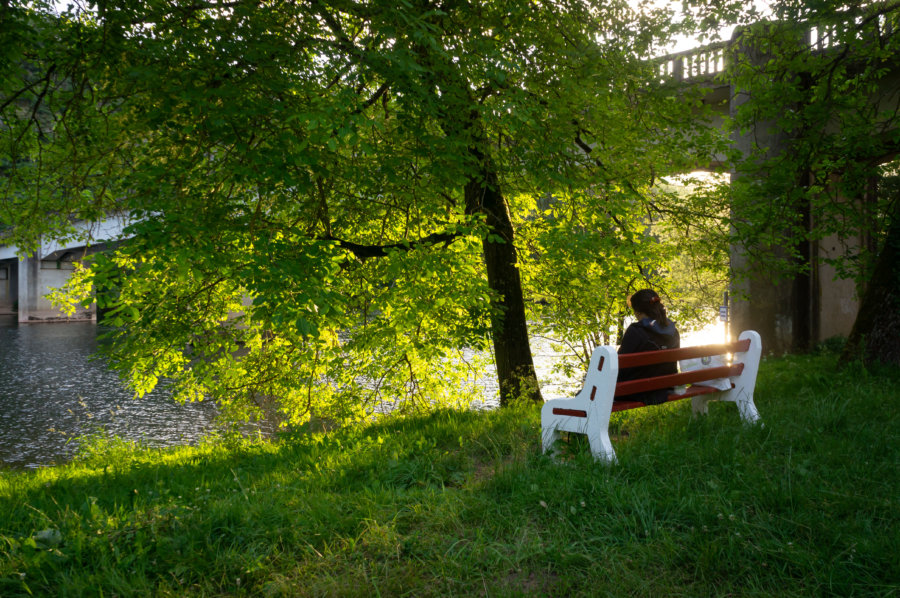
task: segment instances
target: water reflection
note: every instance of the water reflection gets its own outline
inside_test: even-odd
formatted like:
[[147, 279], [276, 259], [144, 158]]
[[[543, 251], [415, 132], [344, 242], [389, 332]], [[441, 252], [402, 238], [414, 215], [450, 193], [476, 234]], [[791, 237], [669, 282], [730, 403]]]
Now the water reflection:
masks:
[[18, 326], [14, 316], [0, 316], [0, 462], [9, 466], [33, 468], [66, 460], [78, 449], [74, 437], [95, 432], [100, 429], [129, 440], [139, 440], [151, 446], [166, 446], [195, 441], [210, 429], [216, 407], [208, 402], [180, 405], [172, 401], [165, 389], [158, 389], [139, 400], [133, 400], [132, 395], [102, 362], [90, 358], [97, 348], [97, 327], [90, 323], [37, 324]]

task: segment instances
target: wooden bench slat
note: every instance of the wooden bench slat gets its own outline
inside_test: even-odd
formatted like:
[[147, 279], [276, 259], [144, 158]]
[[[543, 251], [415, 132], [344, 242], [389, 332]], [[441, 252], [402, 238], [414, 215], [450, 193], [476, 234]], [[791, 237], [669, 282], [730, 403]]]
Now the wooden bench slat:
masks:
[[717, 378], [726, 378], [740, 375], [744, 367], [743, 363], [710, 368], [681, 373], [616, 383], [615, 397], [624, 396], [636, 393], [689, 384], [697, 383]]
[[681, 348], [647, 352], [622, 354], [618, 355], [618, 362], [620, 370], [625, 368], [657, 364], [693, 358], [743, 352], [747, 351], [750, 346], [750, 339], [746, 339], [732, 343]]
[[551, 412], [555, 415], [559, 415], [577, 417], [586, 418], [588, 413], [584, 410], [573, 409], [559, 408], [554, 408]]
[[[667, 397], [667, 402], [672, 402], [695, 396], [706, 394], [711, 394], [721, 392], [719, 389], [712, 387], [699, 385], [695, 385], [690, 387], [684, 392], [680, 394], [670, 393]], [[616, 412], [647, 406], [645, 403], [638, 401], [614, 401], [611, 411]]]

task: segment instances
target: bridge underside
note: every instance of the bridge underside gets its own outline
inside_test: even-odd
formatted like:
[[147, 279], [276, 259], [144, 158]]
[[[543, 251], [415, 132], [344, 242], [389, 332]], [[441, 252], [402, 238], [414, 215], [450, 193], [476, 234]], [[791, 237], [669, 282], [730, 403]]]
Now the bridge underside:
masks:
[[20, 323], [83, 321], [96, 321], [96, 309], [93, 305], [87, 308], [78, 307], [72, 316], [62, 312], [45, 297], [51, 292], [65, 285], [75, 270], [75, 263], [92, 254], [115, 247], [125, 236], [124, 231], [129, 222], [126, 216], [111, 213], [105, 220], [90, 222], [79, 221], [73, 224], [78, 234], [67, 240], [45, 240], [35, 255], [23, 258], [18, 255], [18, 248], [14, 245], [0, 245], [0, 315], [16, 314]]

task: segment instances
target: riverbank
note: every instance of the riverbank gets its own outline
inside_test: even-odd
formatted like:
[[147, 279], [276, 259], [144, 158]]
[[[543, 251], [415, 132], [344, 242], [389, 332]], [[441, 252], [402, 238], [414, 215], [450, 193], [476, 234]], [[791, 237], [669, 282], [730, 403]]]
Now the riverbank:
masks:
[[595, 465], [582, 450], [563, 466], [539, 455], [539, 411], [533, 406], [481, 412], [443, 412], [424, 417], [386, 420], [363, 429], [287, 437], [274, 441], [221, 440], [194, 447], [146, 450], [127, 443], [88, 443], [82, 457], [72, 464], [30, 472], [0, 471], [0, 595], [105, 595], [390, 596], [737, 595], [741, 596], [896, 595], [900, 590], [900, 372], [868, 372], [856, 366], [836, 373], [834, 354], [767, 360], [762, 365], [756, 401], [766, 425], [762, 428], [742, 427], [732, 405], [712, 405], [710, 417], [692, 422], [686, 402], [613, 415], [618, 467]]
[[[65, 463], [78, 451], [80, 438], [100, 430], [150, 446], [161, 447], [192, 444], [215, 430], [216, 406], [209, 402], [179, 404], [171, 400], [170, 391], [164, 383], [138, 401], [97, 354], [103, 328], [88, 322], [39, 325], [19, 325], [15, 316], [0, 316], [0, 467], [35, 469], [40, 467]], [[581, 374], [569, 378], [554, 371], [564, 356], [546, 338], [532, 337], [535, 364], [545, 397], [565, 396], [577, 389]], [[481, 377], [474, 381], [482, 393], [472, 404], [472, 408], [491, 409], [497, 407], [498, 385], [493, 365], [488, 364]], [[721, 342], [724, 336], [723, 323], [716, 323], [701, 331], [684, 334], [684, 345]], [[273, 427], [268, 421], [243, 427], [246, 432], [269, 434]], [[386, 402], [380, 408], [389, 409]]]

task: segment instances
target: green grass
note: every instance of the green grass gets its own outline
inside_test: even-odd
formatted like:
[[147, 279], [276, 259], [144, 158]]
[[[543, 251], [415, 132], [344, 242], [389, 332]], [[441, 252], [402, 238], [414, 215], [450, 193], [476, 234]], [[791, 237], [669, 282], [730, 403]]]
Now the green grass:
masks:
[[0, 595], [119, 596], [400, 596], [486, 595], [491, 596], [900, 596], [900, 373], [855, 367], [835, 372], [833, 354], [769, 360], [763, 364], [756, 399], [765, 427], [742, 427], [733, 405], [712, 404], [709, 417], [692, 420], [687, 402], [626, 412], [613, 417], [618, 466], [595, 465], [574, 441], [569, 444], [574, 456], [561, 465], [539, 454], [539, 414], [533, 405], [492, 412], [443, 412], [319, 435], [299, 434], [272, 442], [222, 441], [171, 450], [144, 449], [120, 442], [95, 442], [77, 463], [33, 472], [0, 472]]

